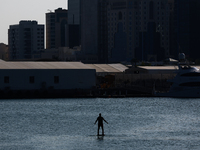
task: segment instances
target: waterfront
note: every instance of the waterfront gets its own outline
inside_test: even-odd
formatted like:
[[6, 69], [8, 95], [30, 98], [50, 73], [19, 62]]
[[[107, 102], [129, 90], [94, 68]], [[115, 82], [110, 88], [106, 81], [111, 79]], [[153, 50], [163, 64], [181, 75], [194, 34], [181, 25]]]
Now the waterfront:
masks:
[[[17, 149], [24, 150], [83, 150], [87, 149], [91, 150], [96, 149], [123, 150], [161, 150], [175, 150], [179, 149], [184, 150], [193, 150], [200, 149], [200, 99], [185, 99], [163, 98], [117, 98], [113, 99], [105, 98], [87, 98], [83, 99], [53, 99], [9, 100], [0, 100], [0, 149], [5, 150], [13, 150]], [[109, 124], [104, 124], [105, 132], [105, 137], [96, 137], [97, 129], [97, 125], [93, 124], [101, 111], [103, 117], [107, 120]]]

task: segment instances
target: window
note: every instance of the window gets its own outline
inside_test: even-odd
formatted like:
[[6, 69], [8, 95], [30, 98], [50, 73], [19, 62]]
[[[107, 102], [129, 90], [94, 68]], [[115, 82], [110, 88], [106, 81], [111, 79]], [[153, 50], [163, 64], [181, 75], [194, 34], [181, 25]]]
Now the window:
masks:
[[34, 76], [30, 76], [29, 79], [29, 83], [34, 83]]
[[4, 79], [4, 83], [9, 83], [9, 76], [5, 76]]
[[54, 82], [55, 84], [59, 83], [59, 76], [54, 76]]

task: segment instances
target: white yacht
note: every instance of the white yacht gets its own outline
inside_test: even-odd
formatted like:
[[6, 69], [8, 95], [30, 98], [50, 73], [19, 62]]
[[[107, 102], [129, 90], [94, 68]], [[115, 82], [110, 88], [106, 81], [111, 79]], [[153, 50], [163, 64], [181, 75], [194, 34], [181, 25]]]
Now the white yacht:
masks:
[[200, 98], [200, 72], [198, 68], [190, 66], [190, 65], [183, 64], [179, 64], [179, 69], [177, 70], [177, 74], [174, 79], [170, 80], [167, 81], [172, 83], [172, 84], [169, 91], [165, 93], [162, 93], [154, 92], [155, 96], [164, 97], [168, 97], [193, 98]]

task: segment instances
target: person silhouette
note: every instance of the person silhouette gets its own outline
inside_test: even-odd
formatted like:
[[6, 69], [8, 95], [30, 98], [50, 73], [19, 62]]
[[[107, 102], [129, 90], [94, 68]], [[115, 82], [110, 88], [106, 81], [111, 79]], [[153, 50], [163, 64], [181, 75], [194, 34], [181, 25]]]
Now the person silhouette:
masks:
[[99, 113], [99, 116], [96, 120], [94, 124], [96, 124], [97, 120], [98, 122], [98, 127], [97, 134], [99, 137], [99, 132], [101, 126], [102, 129], [102, 136], [104, 136], [104, 132], [103, 123], [104, 120], [108, 125], [108, 123], [101, 115], [101, 113]]

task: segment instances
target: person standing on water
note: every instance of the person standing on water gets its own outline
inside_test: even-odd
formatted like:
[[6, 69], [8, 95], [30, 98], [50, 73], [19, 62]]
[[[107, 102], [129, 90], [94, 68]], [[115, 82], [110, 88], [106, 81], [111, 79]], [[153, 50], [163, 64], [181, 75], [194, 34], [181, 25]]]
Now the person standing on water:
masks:
[[108, 123], [101, 115], [101, 113], [99, 113], [99, 116], [96, 120], [94, 124], [96, 124], [97, 120], [98, 122], [98, 128], [97, 135], [99, 135], [99, 130], [101, 126], [102, 129], [102, 135], [104, 135], [103, 121], [105, 121], [108, 125]]

